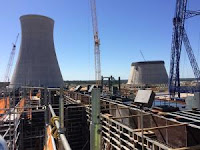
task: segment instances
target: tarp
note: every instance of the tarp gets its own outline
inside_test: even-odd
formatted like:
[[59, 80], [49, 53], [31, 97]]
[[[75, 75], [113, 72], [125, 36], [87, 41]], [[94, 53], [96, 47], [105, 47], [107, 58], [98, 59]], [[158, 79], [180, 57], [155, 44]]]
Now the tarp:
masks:
[[44, 150], [56, 150], [55, 143], [54, 139], [51, 133], [51, 128], [49, 125], [46, 130], [47, 130], [47, 139], [45, 147], [44, 145]]
[[9, 99], [7, 98], [3, 98], [1, 99], [0, 100], [0, 114], [4, 114], [5, 112], [6, 111], [2, 109], [9, 108]]

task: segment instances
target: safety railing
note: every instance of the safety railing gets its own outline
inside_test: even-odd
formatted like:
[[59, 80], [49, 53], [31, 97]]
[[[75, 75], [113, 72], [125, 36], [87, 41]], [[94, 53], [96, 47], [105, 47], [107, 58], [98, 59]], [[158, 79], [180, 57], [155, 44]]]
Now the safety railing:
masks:
[[57, 116], [56, 115], [51, 105], [49, 103], [49, 109], [51, 113], [52, 118], [51, 119], [51, 123], [53, 127], [52, 132], [54, 138], [60, 138], [60, 140], [62, 144], [64, 149], [67, 150], [71, 150], [71, 148], [68, 142], [64, 133], [62, 132], [59, 121], [59, 117]]

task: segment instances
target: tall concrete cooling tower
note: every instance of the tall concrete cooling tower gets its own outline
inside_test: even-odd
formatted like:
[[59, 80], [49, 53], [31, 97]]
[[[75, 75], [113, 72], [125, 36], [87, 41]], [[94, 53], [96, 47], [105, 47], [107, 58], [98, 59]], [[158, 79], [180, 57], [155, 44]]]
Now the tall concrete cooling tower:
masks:
[[127, 84], [139, 86], [144, 85], [154, 85], [163, 84], [167, 84], [168, 80], [168, 77], [165, 66], [164, 65], [164, 61], [146, 61], [142, 62], [135, 62], [131, 64], [131, 69], [129, 77]]
[[17, 62], [15, 68], [11, 81], [10, 86], [11, 88], [15, 87], [26, 86], [61, 87], [64, 84], [61, 73], [58, 63], [55, 51], [54, 44], [53, 35], [54, 21], [50, 18], [44, 16], [36, 15], [26, 15], [20, 17], [22, 34], [21, 39], [21, 44]]

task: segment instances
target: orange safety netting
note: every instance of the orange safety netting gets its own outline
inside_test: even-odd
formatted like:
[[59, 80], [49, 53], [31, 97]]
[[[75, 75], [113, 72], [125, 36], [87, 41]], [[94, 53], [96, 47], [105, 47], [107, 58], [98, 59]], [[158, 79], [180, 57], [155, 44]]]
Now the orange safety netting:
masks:
[[45, 147], [44, 145], [44, 150], [54, 150], [53, 143], [52, 142], [52, 138], [53, 138], [51, 134], [51, 129], [49, 125], [46, 130], [47, 130], [47, 139]]
[[18, 108], [19, 106], [18, 112], [23, 112], [24, 111], [25, 99], [23, 99], [25, 98], [21, 99], [17, 106]]
[[2, 109], [8, 109], [9, 107], [9, 98], [8, 97], [6, 98], [0, 99], [0, 114], [4, 114], [5, 112], [6, 111]]

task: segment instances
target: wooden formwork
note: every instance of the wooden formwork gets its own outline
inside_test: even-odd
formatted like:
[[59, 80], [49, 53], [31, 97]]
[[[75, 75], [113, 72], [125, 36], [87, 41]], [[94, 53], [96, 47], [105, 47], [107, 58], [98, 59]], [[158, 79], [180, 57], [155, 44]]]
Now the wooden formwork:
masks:
[[[102, 105], [103, 109], [110, 110], [105, 113], [109, 114], [107, 118], [109, 118], [112, 122], [116, 122], [120, 125], [121, 124], [133, 130], [132, 132], [138, 136], [141, 136], [141, 114], [142, 112], [143, 120], [143, 124], [144, 135], [144, 140], [148, 142], [149, 143], [147, 137], [152, 141], [156, 141], [151, 148], [156, 147], [156, 146], [162, 148], [162, 146], [170, 148], [176, 148], [185, 147], [187, 144], [187, 131], [186, 124], [184, 124], [178, 123], [160, 116], [158, 116], [148, 112], [141, 111], [138, 109], [129, 107], [122, 104], [117, 104], [113, 102], [102, 100]], [[112, 123], [112, 126], [115, 126], [116, 123]], [[104, 117], [105, 114], [102, 114], [102, 117]], [[148, 147], [148, 144], [147, 145], [146, 147]]]
[[78, 106], [69, 106], [65, 108], [65, 117], [64, 122], [66, 131], [65, 132], [66, 137], [68, 140], [71, 148], [74, 150], [88, 149], [89, 143], [89, 130], [87, 124], [85, 107], [76, 105]]
[[32, 112], [31, 117], [30, 119], [29, 114], [30, 113], [22, 113], [20, 121], [20, 124], [18, 132], [20, 133], [19, 141], [18, 146], [19, 144], [19, 149], [35, 149], [42, 150], [43, 148], [45, 133], [45, 129], [44, 114], [44, 110], [39, 110]]
[[[141, 117], [141, 113], [143, 117], [143, 129], [144, 137], [143, 135], [145, 149], [150, 150], [180, 149], [184, 148], [193, 147], [200, 144], [199, 138], [198, 138], [200, 134], [200, 130], [191, 126], [186, 123], [181, 123], [177, 121], [173, 118], [174, 119], [169, 119], [164, 116], [160, 116], [149, 112], [142, 111], [137, 108], [131, 107], [115, 101], [108, 99], [101, 99], [101, 109], [102, 131], [102, 145], [103, 145], [102, 149], [110, 150], [111, 149], [141, 149], [142, 142]], [[88, 102], [86, 106], [87, 110], [88, 121], [90, 121], [90, 117], [91, 109], [89, 103], [90, 97], [86, 94]], [[81, 96], [79, 96], [84, 94], [70, 92], [72, 93], [68, 96], [73, 95], [74, 101], [78, 100], [82, 102]], [[84, 97], [84, 101], [87, 99]]]
[[[142, 138], [141, 132], [134, 132], [134, 130], [123, 124], [119, 122], [109, 118], [107, 115], [102, 115], [102, 142], [103, 146], [102, 149], [111, 149], [111, 147], [116, 149], [119, 150], [126, 150], [135, 149], [140, 150], [142, 145]], [[150, 150], [167, 150], [169, 147], [154, 140], [144, 135], [143, 137], [144, 139], [144, 145], [145, 149]], [[154, 134], [150, 132], [145, 132], [145, 134], [150, 134], [148, 135], [154, 136]]]
[[[71, 148], [74, 150], [80, 150], [85, 149], [85, 150], [89, 149], [89, 130], [87, 122], [86, 113], [86, 109], [84, 106], [80, 106], [82, 105], [76, 103], [76, 104], [71, 100], [68, 98], [63, 101], [65, 101], [64, 110], [64, 126], [65, 130], [63, 131], [69, 143]], [[53, 105], [54, 112], [55, 112], [58, 117], [59, 115], [59, 106], [57, 105]], [[69, 102], [69, 103], [67, 102], [68, 100]]]

